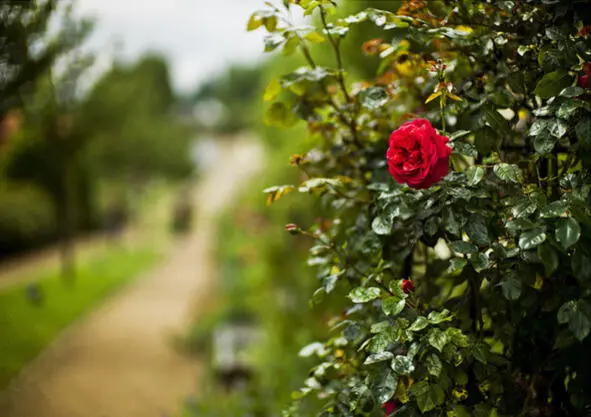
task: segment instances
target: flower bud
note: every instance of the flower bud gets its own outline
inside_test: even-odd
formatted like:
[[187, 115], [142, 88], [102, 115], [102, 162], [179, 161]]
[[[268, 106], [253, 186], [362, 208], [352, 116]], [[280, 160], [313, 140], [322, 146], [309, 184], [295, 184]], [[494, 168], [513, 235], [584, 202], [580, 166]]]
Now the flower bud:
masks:
[[285, 230], [291, 234], [294, 235], [298, 234], [302, 231], [301, 230], [296, 224], [290, 223], [285, 226]]
[[404, 279], [401, 284], [401, 288], [404, 293], [408, 294], [414, 292], [414, 285], [412, 281], [408, 279]]

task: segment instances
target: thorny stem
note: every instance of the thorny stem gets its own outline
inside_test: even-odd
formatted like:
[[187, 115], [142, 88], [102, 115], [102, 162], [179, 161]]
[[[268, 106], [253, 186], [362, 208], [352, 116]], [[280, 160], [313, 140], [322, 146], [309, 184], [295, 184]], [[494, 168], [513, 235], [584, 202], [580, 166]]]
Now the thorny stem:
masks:
[[[351, 96], [350, 96], [344, 80], [344, 67], [341, 52], [339, 46], [339, 44], [330, 33], [326, 17], [326, 10], [320, 5], [321, 19], [322, 23], [330, 43], [335, 53], [335, 58], [336, 56], [338, 70], [337, 79], [344, 96], [348, 104], [352, 103]], [[361, 149], [363, 146], [359, 140], [357, 132], [357, 125], [353, 114], [348, 122], [335, 103], [333, 106], [339, 115], [339, 117], [349, 128], [351, 132], [354, 144]], [[334, 103], [334, 102], [331, 97], [331, 102]]]
[[326, 19], [326, 10], [322, 7], [320, 7], [322, 24], [325, 29], [328, 38], [335, 52], [336, 59], [339, 72], [337, 77], [342, 91], [348, 103], [351, 101], [348, 91], [344, 82], [344, 77], [343, 75], [344, 67], [340, 50], [339, 46], [337, 42], [330, 33]]

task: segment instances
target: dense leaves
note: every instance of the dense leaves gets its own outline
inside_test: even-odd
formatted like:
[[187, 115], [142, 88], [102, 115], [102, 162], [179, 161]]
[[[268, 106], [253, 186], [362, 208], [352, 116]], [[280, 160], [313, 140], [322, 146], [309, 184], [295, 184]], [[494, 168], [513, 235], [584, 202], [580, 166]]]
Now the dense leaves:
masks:
[[[586, 415], [591, 404], [591, 371], [585, 354], [591, 347], [591, 218], [589, 213], [591, 126], [588, 85], [579, 81], [591, 59], [588, 12], [581, 2], [488, 1], [403, 2], [397, 10], [369, 9], [344, 18], [332, 0], [285, 1], [282, 8], [271, 5], [252, 16], [249, 28], [265, 27], [269, 34], [267, 49], [301, 50], [307, 64], [270, 85], [266, 92], [273, 123], [288, 125], [288, 109], [305, 122], [318, 147], [291, 159], [305, 178], [298, 190], [317, 196], [322, 202], [322, 221], [298, 226], [297, 232], [315, 243], [308, 264], [316, 268], [320, 284], [312, 300], [349, 297], [351, 307], [332, 321], [332, 337], [322, 342], [324, 364], [336, 370], [319, 376], [295, 394], [296, 404], [288, 413], [305, 416], [303, 409], [318, 402], [317, 415], [381, 415], [381, 404], [391, 400], [398, 404], [394, 415], [509, 416]], [[405, 120], [423, 117], [451, 140], [450, 172], [427, 189], [413, 190], [389, 177], [385, 156], [388, 138]], [[380, 61], [376, 76], [354, 84], [343, 61], [341, 40], [372, 24], [383, 35], [366, 41], [362, 48], [367, 58]], [[291, 7], [316, 17], [319, 28], [292, 26], [288, 17]], [[411, 278], [416, 290], [408, 293], [401, 291], [401, 280]], [[409, 141], [400, 157], [419, 158]], [[272, 202], [289, 188], [270, 188]], [[329, 52], [334, 58], [334, 69], [325, 64]], [[322, 67], [317, 63], [315, 51], [322, 51]], [[399, 158], [399, 169], [412, 166]]]

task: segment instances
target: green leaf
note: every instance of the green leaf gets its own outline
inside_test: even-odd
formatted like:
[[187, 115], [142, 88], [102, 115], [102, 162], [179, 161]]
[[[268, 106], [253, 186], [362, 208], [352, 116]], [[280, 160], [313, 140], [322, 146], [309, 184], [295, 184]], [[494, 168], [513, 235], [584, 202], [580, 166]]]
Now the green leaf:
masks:
[[383, 106], [388, 102], [389, 98], [388, 94], [383, 87], [370, 87], [364, 90], [360, 94], [360, 99], [361, 105], [365, 107], [370, 110], [376, 110]]
[[543, 243], [546, 239], [546, 234], [542, 228], [537, 228], [523, 232], [519, 238], [519, 247], [523, 250], [529, 250], [534, 248], [538, 246]]
[[443, 366], [441, 361], [437, 355], [433, 354], [432, 354], [427, 357], [426, 362], [427, 369], [429, 373], [430, 374], [437, 377], [440, 375]]
[[268, 84], [265, 90], [263, 98], [264, 101], [271, 101], [277, 97], [277, 96], [281, 91], [281, 87], [280, 80], [276, 78], [275, 78]]
[[415, 396], [419, 409], [423, 414], [434, 409], [443, 403], [445, 399], [445, 394], [442, 388], [437, 385], [430, 385], [425, 381], [421, 381], [412, 385], [410, 390], [411, 394]]
[[541, 155], [545, 155], [551, 152], [554, 148], [556, 141], [554, 137], [549, 134], [542, 134], [535, 137], [533, 142], [534, 148], [537, 153]]
[[292, 36], [287, 39], [283, 48], [282, 52], [284, 56], [289, 56], [296, 52], [297, 48], [299, 44], [300, 40], [297, 36]]
[[446, 344], [450, 342], [448, 335], [437, 328], [433, 328], [435, 329], [431, 329], [428, 335], [428, 340], [429, 344], [440, 352], [442, 352]]
[[277, 25], [278, 21], [277, 16], [273, 15], [263, 19], [264, 24], [267, 31], [272, 32], [277, 28]]
[[569, 217], [568, 219], [559, 219], [555, 233], [556, 240], [561, 244], [564, 249], [567, 249], [572, 246], [578, 241], [581, 234], [581, 230], [579, 225], [576, 219]]
[[272, 104], [267, 110], [264, 117], [264, 122], [268, 125], [274, 125], [284, 127], [288, 127], [293, 125], [297, 120], [297, 118], [285, 104], [280, 102], [276, 102]]
[[522, 175], [520, 170], [518, 166], [514, 164], [500, 163], [494, 166], [493, 171], [497, 176], [499, 178], [504, 181], [518, 183], [522, 182]]
[[491, 104], [483, 106], [483, 112], [485, 121], [487, 122], [494, 131], [501, 133], [505, 133], [510, 130], [509, 123], [504, 118], [496, 109], [496, 108]]
[[478, 245], [485, 245], [491, 242], [488, 233], [488, 231], [485, 220], [482, 216], [478, 215], [471, 215], [465, 227], [466, 234], [467, 234], [471, 241]]
[[450, 243], [449, 246], [452, 251], [456, 253], [467, 254], [474, 253], [478, 251], [478, 247], [475, 245], [471, 243], [459, 240]]
[[591, 149], [591, 118], [585, 118], [578, 123], [575, 127], [575, 132], [578, 140], [583, 148], [588, 150]]
[[465, 266], [466, 266], [467, 262], [468, 261], [464, 258], [453, 258], [450, 260], [450, 264], [447, 270], [447, 273], [453, 274], [462, 271]]
[[544, 99], [548, 99], [559, 94], [562, 90], [569, 86], [572, 82], [572, 78], [567, 71], [562, 69], [546, 74], [538, 83], [534, 91], [540, 98]]
[[559, 139], [563, 137], [566, 133], [568, 129], [568, 125], [563, 121], [558, 119], [554, 119], [550, 121], [549, 126], [549, 131], [550, 135], [554, 137]]
[[480, 272], [485, 269], [489, 268], [489, 258], [487, 254], [482, 252], [480, 252], [476, 254], [472, 254], [470, 260], [472, 265], [476, 272]]
[[381, 290], [376, 287], [357, 287], [350, 292], [348, 296], [355, 303], [363, 303], [371, 301], [379, 297]]
[[385, 314], [389, 316], [395, 316], [399, 314], [403, 311], [405, 304], [405, 299], [397, 297], [390, 297], [382, 300], [382, 308]]
[[271, 34], [273, 35], [269, 35], [264, 38], [264, 43], [265, 45], [264, 52], [270, 52], [274, 50], [285, 41], [285, 38], [281, 35], [275, 34]]
[[478, 153], [474, 145], [470, 143], [459, 140], [452, 142], [450, 142], [451, 147], [452, 147], [454, 152], [463, 155], [471, 157], [476, 157]]
[[465, 335], [464, 335], [460, 329], [452, 327], [451, 327], [445, 330], [445, 332], [450, 340], [453, 344], [459, 347], [468, 347], [469, 345], [469, 338]]
[[542, 262], [545, 268], [545, 272], [548, 277], [555, 271], [559, 264], [559, 260], [558, 255], [551, 245], [548, 242], [538, 246], [538, 257]]
[[560, 92], [560, 96], [571, 98], [577, 97], [582, 95], [586, 91], [582, 88], [577, 86], [569, 86], [564, 89]]
[[321, 43], [325, 41], [325, 39], [322, 35], [317, 32], [311, 32], [305, 35], [305, 39], [313, 43]]
[[323, 344], [319, 342], [315, 342], [305, 346], [299, 351], [298, 356], [303, 357], [311, 357], [312, 355], [316, 355], [320, 357], [326, 354], [327, 353]]
[[581, 106], [579, 102], [574, 100], [570, 100], [561, 104], [556, 114], [558, 118], [564, 119], [568, 119], [573, 116], [576, 112]]
[[415, 368], [413, 363], [411, 359], [406, 356], [401, 355], [397, 355], [392, 361], [391, 366], [392, 370], [396, 373], [400, 375], [407, 375], [413, 372]]
[[511, 212], [512, 216], [516, 219], [527, 217], [535, 212], [537, 207], [535, 201], [528, 197], [523, 197], [516, 202], [511, 208]]
[[439, 324], [446, 321], [450, 321], [451, 319], [450, 312], [446, 309], [445, 309], [440, 312], [436, 311], [431, 311], [428, 316], [428, 321], [433, 324]]
[[261, 16], [260, 12], [256, 12], [251, 15], [251, 16], [248, 22], [247, 27], [247, 31], [251, 31], [255, 30], [263, 25], [263, 16]]
[[568, 211], [569, 205], [567, 201], [561, 200], [557, 200], [550, 203], [544, 207], [540, 211], [540, 217], [543, 218], [561, 217]]
[[372, 375], [371, 389], [378, 403], [382, 404], [390, 400], [396, 391], [398, 383], [398, 378], [389, 367], [381, 367], [379, 371]]
[[572, 332], [579, 341], [583, 341], [588, 336], [591, 329], [591, 319], [589, 315], [591, 308], [585, 301], [581, 300], [577, 301], [571, 300], [562, 305], [559, 310], [557, 316], [558, 322], [562, 324], [568, 323], [569, 330]]
[[369, 355], [364, 362], [365, 365], [368, 365], [388, 360], [392, 359], [394, 355], [390, 352], [388, 351], [384, 351], [382, 352], [381, 352]]
[[471, 132], [472, 131], [464, 130], [458, 130], [449, 135], [449, 140], [453, 142], [454, 141], [459, 138], [470, 134]]
[[392, 228], [393, 224], [392, 220], [388, 217], [384, 216], [380, 216], [375, 218], [372, 222], [372, 229], [375, 234], [380, 235], [390, 235], [392, 232]]
[[423, 316], [418, 316], [413, 323], [409, 328], [410, 331], [414, 331], [415, 332], [420, 331], [426, 328], [429, 324], [428, 319]]
[[478, 166], [472, 166], [466, 171], [467, 183], [470, 186], [474, 186], [480, 183], [484, 175], [484, 170], [482, 167]]
[[591, 258], [587, 256], [580, 249], [576, 249], [571, 256], [571, 266], [576, 277], [579, 281], [584, 283], [591, 279]]
[[483, 343], [479, 343], [474, 346], [472, 353], [475, 359], [484, 364], [488, 363], [488, 357], [489, 349], [487, 345]]
[[521, 282], [515, 273], [509, 273], [503, 280], [500, 284], [501, 285], [503, 294], [507, 300], [513, 301], [517, 300], [520, 296], [522, 291], [522, 284]]

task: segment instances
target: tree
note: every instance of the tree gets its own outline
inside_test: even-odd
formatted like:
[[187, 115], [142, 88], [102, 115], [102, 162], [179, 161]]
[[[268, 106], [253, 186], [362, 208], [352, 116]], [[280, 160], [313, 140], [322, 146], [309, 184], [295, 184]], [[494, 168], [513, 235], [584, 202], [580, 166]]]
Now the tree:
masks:
[[49, 69], [57, 56], [71, 46], [60, 38], [50, 39], [46, 36], [48, 24], [55, 11], [58, 2], [54, 0], [41, 1], [29, 0], [9, 0], [0, 3], [0, 37], [3, 41], [0, 47], [0, 119], [2, 119], [9, 110], [21, 104], [23, 93], [31, 92], [35, 80]]
[[178, 122], [174, 113], [175, 98], [170, 84], [168, 66], [164, 58], [154, 55], [148, 55], [131, 65], [115, 64], [112, 70], [105, 74], [96, 84], [85, 99], [81, 110], [84, 123], [93, 139], [91, 150], [98, 171], [106, 178], [125, 178], [129, 181], [143, 182], [156, 176], [162, 176], [172, 178], [182, 178], [192, 172], [192, 162], [190, 158], [190, 132]]

